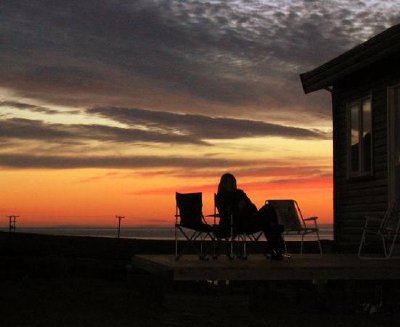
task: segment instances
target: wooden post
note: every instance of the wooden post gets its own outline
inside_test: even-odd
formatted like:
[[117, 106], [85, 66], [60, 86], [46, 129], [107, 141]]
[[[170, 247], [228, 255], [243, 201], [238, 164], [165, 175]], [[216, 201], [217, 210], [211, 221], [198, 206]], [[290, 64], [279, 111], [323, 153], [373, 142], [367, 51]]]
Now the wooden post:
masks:
[[118, 220], [118, 232], [117, 237], [119, 240], [120, 236], [121, 222], [121, 220], [125, 218], [124, 216], [116, 216], [116, 217]]
[[7, 216], [5, 217], [9, 218], [9, 232], [11, 233], [16, 231], [16, 219], [20, 216], [13, 215], [9, 215], [11, 216]]

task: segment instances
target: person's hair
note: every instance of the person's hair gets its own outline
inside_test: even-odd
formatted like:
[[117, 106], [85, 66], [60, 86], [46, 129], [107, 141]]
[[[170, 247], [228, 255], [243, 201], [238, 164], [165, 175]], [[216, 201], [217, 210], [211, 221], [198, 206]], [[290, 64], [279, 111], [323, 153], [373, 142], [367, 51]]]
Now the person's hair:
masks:
[[226, 187], [229, 183], [233, 183], [231, 184], [234, 185], [234, 189], [236, 189], [237, 188], [236, 179], [233, 174], [229, 173], [226, 173], [221, 176], [220, 181], [218, 187], [218, 193], [226, 191], [227, 187]]

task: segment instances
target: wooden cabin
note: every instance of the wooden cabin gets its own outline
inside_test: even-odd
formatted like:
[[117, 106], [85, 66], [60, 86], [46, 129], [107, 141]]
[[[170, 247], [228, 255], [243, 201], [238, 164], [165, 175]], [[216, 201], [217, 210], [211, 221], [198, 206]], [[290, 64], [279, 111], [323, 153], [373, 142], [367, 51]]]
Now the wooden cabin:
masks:
[[310, 71], [300, 75], [304, 92], [308, 93], [324, 89], [331, 92], [332, 100], [333, 129], [334, 213], [334, 238], [337, 245], [342, 248], [354, 248], [359, 244], [362, 226], [366, 215], [382, 216], [390, 201], [400, 196], [400, 71], [400, 24], [390, 28], [328, 62]]

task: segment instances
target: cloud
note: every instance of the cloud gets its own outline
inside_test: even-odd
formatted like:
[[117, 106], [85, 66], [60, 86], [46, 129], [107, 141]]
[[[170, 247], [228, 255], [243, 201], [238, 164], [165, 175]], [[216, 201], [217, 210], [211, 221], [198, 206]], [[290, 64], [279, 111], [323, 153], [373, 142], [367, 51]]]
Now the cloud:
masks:
[[247, 164], [248, 162], [244, 161], [215, 158], [214, 159], [204, 158], [172, 156], [168, 157], [162, 156], [95, 156], [87, 156], [77, 157], [57, 155], [36, 155], [4, 154], [0, 154], [0, 167], [6, 168], [23, 169], [27, 168], [34, 169], [66, 169], [89, 168], [117, 168], [121, 169], [170, 167], [175, 168], [196, 169], [200, 168], [223, 167], [233, 167]]
[[59, 124], [46, 124], [40, 121], [34, 120], [14, 118], [12, 119], [1, 120], [0, 131], [0, 139], [7, 139], [11, 138], [30, 140], [43, 140], [51, 142], [58, 140], [58, 141], [76, 138], [72, 131], [64, 128]]
[[78, 110], [71, 110], [63, 111], [52, 109], [46, 107], [34, 105], [28, 103], [24, 103], [15, 101], [0, 101], [0, 107], [10, 107], [14, 109], [25, 110], [33, 112], [42, 113], [49, 115], [54, 115], [63, 113], [64, 114], [77, 114], [81, 112]]
[[98, 107], [86, 110], [88, 113], [100, 115], [128, 125], [135, 125], [139, 124], [151, 128], [156, 128], [169, 131], [177, 131], [185, 135], [190, 135], [195, 138], [203, 140], [208, 139], [231, 139], [249, 137], [254, 137], [277, 136], [288, 138], [305, 139], [326, 139], [330, 136], [319, 131], [268, 123], [260, 121], [239, 119], [211, 117], [202, 115], [186, 114], [178, 114], [166, 112], [129, 108]]
[[[288, 178], [271, 179], [269, 175], [259, 175], [259, 179], [256, 181], [241, 182], [239, 187], [250, 191], [261, 190], [266, 192], [274, 190], [278, 190], [287, 189], [292, 191], [306, 188], [309, 189], [316, 189], [320, 190], [324, 189], [331, 190], [333, 181], [331, 174], [321, 174], [303, 175], [291, 174], [290, 168]], [[199, 190], [203, 192], [215, 192], [216, 188], [216, 184], [206, 183], [204, 184], [192, 184], [179, 186], [179, 192], [195, 192]], [[131, 195], [160, 194], [173, 193], [177, 191], [176, 186], [164, 186], [156, 188], [152, 188], [145, 190], [135, 191], [128, 193]], [[215, 172], [211, 175], [205, 175], [205, 177], [214, 177], [222, 175]], [[241, 174], [242, 177], [249, 176], [245, 174]], [[303, 167], [299, 167], [301, 171]], [[304, 167], [306, 172], [308, 170]]]
[[[0, 127], [0, 142], [13, 142], [17, 140], [36, 141], [48, 146], [52, 144], [61, 144], [74, 146], [88, 144], [92, 141], [125, 143], [127, 145], [142, 143], [152, 144], [156, 143], [163, 144], [186, 144], [212, 146], [212, 140], [221, 139], [229, 140], [241, 138], [280, 136], [279, 137], [299, 139], [328, 139], [330, 136], [320, 131], [267, 123], [260, 121], [226, 118], [216, 118], [203, 115], [179, 114], [157, 111], [138, 109], [103, 107], [87, 109], [86, 113], [92, 116], [96, 114], [123, 124], [127, 127], [120, 127], [96, 124], [66, 124], [45, 122], [40, 120], [17, 118], [2, 119]], [[26, 103], [2, 102], [0, 105], [32, 111], [47, 112], [47, 108], [34, 106]], [[21, 144], [17, 145], [21, 148], [17, 151], [22, 151]], [[49, 114], [54, 114], [52, 109]]]
[[207, 143], [195, 137], [184, 135], [180, 135], [169, 133], [155, 132], [136, 129], [123, 128], [93, 124], [54, 124], [36, 120], [15, 118], [2, 121], [0, 127], [0, 139], [40, 140], [45, 142], [52, 143], [74, 141], [83, 143], [92, 140], [107, 142], [113, 142], [132, 143], [139, 142], [162, 143], [189, 144], [206, 145]]
[[[310, 166], [305, 164], [302, 166], [291, 166], [289, 161], [279, 160], [275, 160], [273, 161], [268, 161], [264, 164], [256, 162], [252, 165], [239, 167], [235, 167], [235, 175], [243, 177], [250, 177], [252, 178], [262, 176], [265, 178], [280, 178], [279, 180], [286, 178], [294, 179], [295, 177], [314, 176], [326, 176], [324, 175], [332, 176], [331, 168], [323, 165], [315, 166]], [[163, 171], [155, 172], [155, 174], [163, 175], [172, 174], [176, 176], [187, 178], [200, 177], [202, 178], [215, 176], [215, 170], [206, 171], [205, 169], [200, 171], [193, 172], [179, 171]]]
[[353, 1], [336, 0], [332, 1], [280, 0], [264, 2], [256, 0], [222, 1], [194, 1], [140, 0], [132, 2], [108, 1], [35, 1], [4, 1], [0, 15], [2, 23], [0, 61], [1, 86], [23, 95], [58, 104], [126, 106], [156, 108], [163, 106], [170, 111], [209, 113], [219, 107], [220, 115], [265, 115], [279, 119], [304, 120], [304, 115], [328, 121], [330, 116], [329, 97], [320, 95], [304, 97], [297, 74], [328, 60], [391, 25], [399, 22], [400, 4], [396, 1], [377, 2], [373, 0]]
[[[290, 162], [282, 160], [266, 160], [262, 162], [256, 161], [249, 162], [243, 161], [241, 166], [235, 165], [230, 166], [234, 169], [232, 172], [241, 179], [244, 178], [258, 178], [261, 176], [270, 183], [287, 183], [291, 181], [321, 177], [328, 177], [332, 178], [332, 171], [331, 167], [320, 165], [312, 166], [305, 164], [301, 166], [291, 166]], [[80, 180], [79, 182], [88, 183], [106, 179], [123, 179], [137, 177], [143, 178], [166, 177], [175, 177], [189, 179], [205, 180], [210, 178], [214, 179], [226, 172], [226, 167], [202, 167], [190, 170], [178, 168], [174, 169], [170, 167], [156, 167], [150, 170], [124, 171], [113, 171], [105, 173], [99, 173]]]

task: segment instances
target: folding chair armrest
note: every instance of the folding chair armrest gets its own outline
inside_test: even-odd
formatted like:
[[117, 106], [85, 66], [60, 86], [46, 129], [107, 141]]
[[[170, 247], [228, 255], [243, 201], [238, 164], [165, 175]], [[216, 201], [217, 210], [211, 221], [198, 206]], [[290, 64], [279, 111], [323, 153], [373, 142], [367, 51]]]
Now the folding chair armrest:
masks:
[[318, 217], [316, 216], [312, 216], [314, 217], [308, 217], [303, 219], [305, 227], [307, 227], [307, 223], [310, 224], [310, 221], [314, 226], [314, 228], [318, 228], [317, 221]]
[[380, 222], [381, 220], [381, 218], [374, 217], [370, 216], [365, 216], [366, 220], [367, 221], [371, 221]]
[[[364, 230], [368, 229], [370, 227], [369, 224], [373, 222], [378, 223], [379, 223], [383, 220], [377, 217], [367, 216], [365, 216], [365, 223], [363, 227]], [[375, 226], [375, 229], [380, 228], [377, 226]]]
[[310, 221], [314, 220], [314, 221], [318, 219], [319, 218], [315, 216], [313, 217], [309, 217], [302, 220], [306, 221]]

